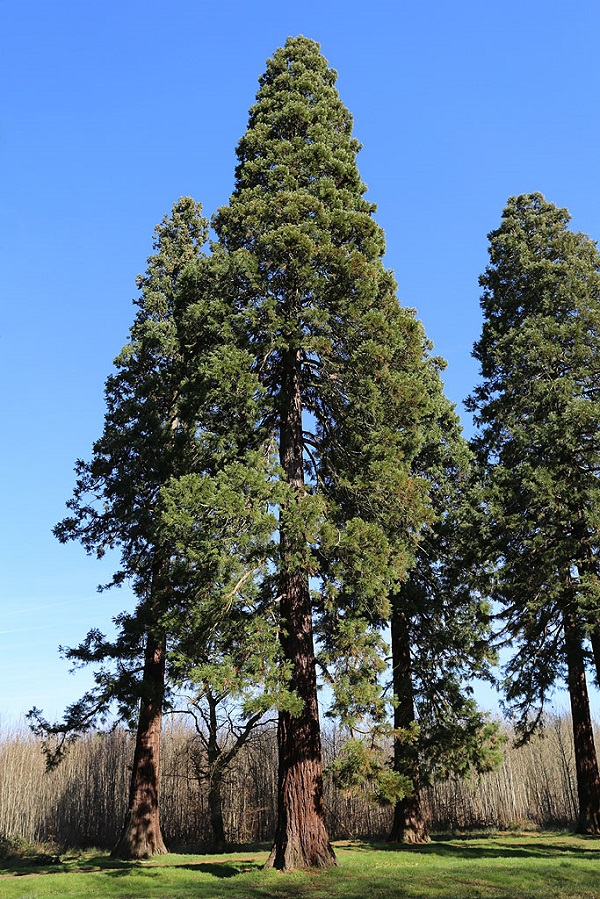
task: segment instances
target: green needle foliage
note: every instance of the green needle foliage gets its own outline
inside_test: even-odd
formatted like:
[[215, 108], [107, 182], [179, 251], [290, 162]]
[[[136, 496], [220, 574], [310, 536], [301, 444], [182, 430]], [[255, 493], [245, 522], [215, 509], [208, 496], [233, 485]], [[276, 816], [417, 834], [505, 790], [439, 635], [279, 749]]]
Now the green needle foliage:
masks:
[[[348, 741], [332, 769], [337, 783], [349, 792], [363, 793], [366, 788], [380, 802], [395, 802], [395, 815], [389, 841], [422, 842], [429, 838], [421, 807], [421, 785], [453, 775], [464, 777], [498, 767], [502, 758], [498, 725], [478, 709], [470, 682], [475, 677], [490, 677], [490, 666], [496, 659], [491, 648], [489, 602], [482, 600], [470, 585], [471, 554], [466, 543], [471, 512], [470, 452], [463, 438], [455, 410], [445, 397], [439, 373], [444, 361], [431, 358], [425, 382], [430, 396], [430, 408], [423, 422], [423, 443], [412, 464], [413, 476], [428, 485], [430, 512], [414, 546], [414, 564], [391, 595], [389, 613], [391, 628], [393, 708], [393, 730], [381, 715], [386, 706], [372, 707], [368, 736]], [[394, 777], [385, 759], [385, 742], [392, 736], [394, 744]], [[357, 705], [353, 679], [346, 678], [348, 698]], [[377, 783], [377, 772], [389, 775]], [[393, 527], [387, 537], [394, 539]], [[374, 688], [374, 679], [366, 683]]]
[[439, 374], [440, 360], [432, 360], [429, 383], [432, 403], [425, 430], [425, 440], [412, 468], [429, 486], [433, 514], [420, 535], [414, 566], [392, 600], [391, 623], [395, 737], [394, 758], [396, 772], [409, 778], [412, 789], [397, 801], [390, 841], [424, 842], [428, 837], [420, 800], [420, 785], [453, 775], [464, 777], [496, 768], [502, 761], [500, 727], [476, 707], [471, 682], [474, 678], [490, 678], [495, 655], [490, 646], [490, 606], [471, 588], [469, 575], [472, 567], [472, 552], [467, 544], [473, 499], [470, 469], [470, 454], [455, 411], [444, 395]]
[[118, 616], [119, 635], [113, 643], [93, 629], [80, 647], [66, 650], [67, 658], [86, 664], [115, 659], [119, 662], [114, 673], [101, 667], [96, 675], [97, 688], [67, 712], [65, 723], [70, 733], [91, 727], [115, 700], [120, 716], [128, 720], [134, 715], [139, 697], [139, 660], [149, 628], [157, 625], [157, 610], [163, 608], [172, 589], [164, 582], [165, 555], [162, 551], [159, 511], [161, 489], [175, 473], [185, 472], [193, 460], [192, 436], [179, 417], [183, 360], [174, 312], [182, 274], [200, 255], [208, 234], [208, 224], [201, 214], [201, 207], [188, 197], [176, 202], [172, 212], [156, 229], [155, 254], [149, 258], [146, 275], [138, 277], [139, 307], [129, 340], [115, 360], [116, 371], [106, 380], [106, 411], [103, 435], [94, 445], [91, 461], [78, 460], [76, 489], [67, 504], [72, 513], [55, 527], [54, 532], [60, 541], [79, 540], [88, 553], [101, 559], [108, 550], [119, 550], [122, 563], [109, 583], [100, 589], [131, 582], [139, 603], [135, 613]]
[[[141, 296], [130, 342], [116, 359], [116, 373], [107, 379], [104, 435], [95, 443], [91, 462], [78, 462], [76, 490], [68, 505], [73, 513], [54, 529], [60, 541], [78, 539], [89, 552], [101, 557], [107, 549], [120, 549], [122, 562], [111, 583], [131, 582], [138, 601], [134, 612], [117, 617], [118, 635], [112, 642], [93, 629], [81, 645], [65, 652], [76, 663], [96, 663], [95, 687], [67, 710], [63, 723], [50, 726], [36, 710], [31, 716], [39, 732], [60, 737], [52, 758], [60, 759], [66, 742], [116, 711], [124, 720], [139, 719], [128, 821], [115, 853], [135, 858], [165, 851], [158, 822], [159, 726], [173, 685], [196, 675], [199, 659], [213, 652], [213, 675], [217, 673], [235, 619], [254, 606], [253, 577], [264, 564], [275, 521], [269, 509], [269, 453], [259, 450], [260, 432], [253, 430], [256, 380], [249, 371], [247, 355], [236, 349], [228, 320], [228, 309], [215, 289], [217, 269], [202, 251], [208, 228], [195, 201], [184, 197], [156, 229], [155, 253], [149, 260], [147, 274], [138, 280]], [[269, 658], [267, 628], [247, 628], [239, 644], [237, 658]], [[220, 644], [219, 620], [230, 619]], [[247, 660], [238, 681], [249, 674]], [[240, 432], [246, 440], [240, 449]]]
[[[294, 714], [282, 708], [279, 719], [279, 824], [271, 863], [282, 868], [331, 865], [333, 859], [324, 824], [313, 627], [315, 612], [324, 663], [332, 671], [337, 711], [348, 720], [381, 713], [379, 675], [384, 666], [380, 626], [389, 616], [389, 595], [406, 574], [426, 511], [426, 486], [411, 473], [411, 462], [421, 443], [421, 422], [430, 401], [422, 382], [427, 366], [424, 334], [413, 313], [399, 307], [393, 275], [383, 267], [384, 235], [376, 222], [355, 162], [360, 145], [352, 135], [352, 119], [335, 89], [336, 76], [312, 40], [291, 37], [268, 61], [246, 131], [237, 148], [236, 186], [228, 206], [221, 208], [213, 223], [230, 271], [224, 283], [247, 335], [247, 345], [263, 393], [260, 425], [271, 432], [280, 460], [279, 530], [273, 582], [280, 608], [282, 653], [302, 709]], [[320, 578], [321, 589], [311, 596], [308, 578]]]
[[490, 234], [490, 264], [481, 278], [484, 327], [474, 354], [481, 364], [483, 380], [469, 401], [480, 431], [474, 443], [484, 479], [484, 515], [481, 534], [493, 570], [487, 587], [505, 615], [505, 639], [515, 651], [506, 668], [506, 694], [524, 738], [536, 727], [555, 682], [567, 679], [572, 706], [580, 804], [580, 830], [600, 829], [600, 784], [590, 721], [585, 673], [590, 639], [596, 648], [600, 613], [600, 591], [598, 577], [598, 538], [600, 519], [600, 390], [600, 255], [595, 243], [583, 234], [568, 231], [569, 213], [547, 202], [539, 193], [510, 198], [498, 229]]
[[127, 822], [114, 853], [126, 857], [143, 857], [166, 852], [159, 825], [158, 792], [161, 723], [166, 690], [165, 675], [167, 633], [163, 619], [179, 586], [173, 575], [170, 549], [161, 532], [160, 491], [170, 478], [186, 471], [194, 460], [194, 434], [181, 419], [180, 398], [184, 361], [176, 312], [182, 278], [187, 268], [200, 258], [209, 228], [198, 204], [183, 197], [157, 227], [153, 253], [145, 275], [138, 278], [139, 309], [130, 333], [130, 341], [115, 360], [116, 371], [106, 380], [106, 414], [103, 434], [93, 447], [92, 461], [77, 463], [75, 492], [67, 505], [73, 514], [59, 523], [53, 531], [60, 541], [79, 540], [88, 552], [102, 558], [107, 550], [120, 550], [121, 564], [108, 587], [130, 581], [138, 601], [135, 611], [117, 616], [118, 637], [110, 642], [98, 630], [91, 630], [81, 645], [64, 651], [76, 664], [96, 663], [95, 687], [67, 709], [63, 722], [50, 726], [36, 709], [29, 715], [36, 731], [60, 737], [49, 761], [59, 761], [67, 741], [105, 718], [116, 703], [119, 716], [138, 721]]

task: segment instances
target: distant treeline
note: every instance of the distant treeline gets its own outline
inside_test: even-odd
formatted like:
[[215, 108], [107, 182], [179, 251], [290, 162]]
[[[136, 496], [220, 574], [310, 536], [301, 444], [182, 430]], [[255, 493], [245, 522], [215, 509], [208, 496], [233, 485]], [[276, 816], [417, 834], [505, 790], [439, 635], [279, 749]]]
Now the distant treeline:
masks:
[[[35, 842], [53, 841], [61, 846], [114, 846], [126, 813], [133, 735], [124, 729], [88, 735], [73, 745], [61, 766], [47, 773], [39, 740], [23, 728], [4, 731], [0, 736], [0, 836], [20, 836]], [[567, 716], [548, 717], [544, 731], [525, 746], [516, 749], [509, 740], [504, 764], [498, 771], [465, 781], [451, 779], [424, 789], [424, 810], [433, 831], [479, 828], [490, 828], [574, 826], [577, 815], [577, 792], [570, 721]], [[166, 843], [171, 850], [202, 850], [211, 840], [206, 781], [197, 775], [203, 764], [194, 730], [177, 721], [167, 725], [164, 732], [161, 789], [162, 822]], [[260, 732], [238, 755], [227, 776], [225, 794], [225, 833], [231, 844], [263, 843], [273, 840], [276, 818], [277, 753], [275, 729]], [[385, 836], [391, 826], [393, 807], [379, 807], [366, 799], [345, 796], [326, 777], [326, 803], [331, 837]], [[332, 729], [323, 731], [325, 764], [330, 765], [340, 745], [340, 734]]]

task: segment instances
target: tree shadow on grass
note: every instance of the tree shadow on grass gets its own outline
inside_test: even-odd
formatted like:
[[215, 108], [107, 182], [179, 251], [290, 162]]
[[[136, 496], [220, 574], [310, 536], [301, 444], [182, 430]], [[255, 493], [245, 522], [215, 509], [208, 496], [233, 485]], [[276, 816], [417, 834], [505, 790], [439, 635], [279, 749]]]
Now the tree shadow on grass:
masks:
[[596, 837], [584, 837], [594, 845], [583, 846], [575, 844], [551, 844], [526, 840], [528, 844], [515, 846], [505, 843], [500, 837], [495, 845], [477, 846], [466, 840], [458, 842], [447, 842], [443, 840], [436, 840], [423, 844], [379, 843], [361, 843], [346, 847], [340, 847], [336, 851], [381, 851], [424, 856], [432, 855], [444, 858], [478, 859], [491, 858], [546, 858], [571, 856], [578, 857], [585, 856], [586, 858], [600, 861], [600, 840]]
[[145, 866], [128, 862], [124, 868], [114, 869], [109, 868], [105, 869], [107, 875], [116, 878], [124, 876], [134, 870], [137, 875], [148, 875], [157, 876], [162, 870], [169, 869], [185, 870], [197, 873], [206, 874], [219, 879], [226, 879], [254, 871], [262, 870], [263, 862], [218, 862], [194, 863], [186, 862], [163, 865]]
[[59, 862], [45, 863], [25, 861], [16, 861], [14, 862], [10, 861], [3, 861], [0, 865], [0, 878], [13, 876], [42, 875], [47, 874], [66, 873], [69, 869]]
[[170, 867], [184, 870], [197, 871], [215, 876], [219, 878], [227, 878], [242, 874], [259, 871], [263, 869], [264, 865], [264, 861], [247, 860], [238, 862], [208, 862], [172, 864]]
[[3, 876], [47, 875], [61, 873], [89, 873], [117, 869], [125, 871], [131, 869], [132, 863], [113, 859], [106, 855], [91, 856], [86, 858], [67, 854], [49, 859], [43, 856], [21, 859], [14, 859], [3, 860], [0, 866]]

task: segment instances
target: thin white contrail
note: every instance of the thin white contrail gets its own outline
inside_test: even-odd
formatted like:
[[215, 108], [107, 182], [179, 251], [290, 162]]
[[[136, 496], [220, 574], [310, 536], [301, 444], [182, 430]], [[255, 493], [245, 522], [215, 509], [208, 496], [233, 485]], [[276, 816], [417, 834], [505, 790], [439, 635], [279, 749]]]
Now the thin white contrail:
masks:
[[2, 612], [4, 618], [7, 614], [15, 615], [28, 614], [67, 605], [76, 604], [81, 604], [87, 602], [86, 598], [78, 598], [76, 599], [68, 600], [43, 604], [28, 608], [12, 608]]

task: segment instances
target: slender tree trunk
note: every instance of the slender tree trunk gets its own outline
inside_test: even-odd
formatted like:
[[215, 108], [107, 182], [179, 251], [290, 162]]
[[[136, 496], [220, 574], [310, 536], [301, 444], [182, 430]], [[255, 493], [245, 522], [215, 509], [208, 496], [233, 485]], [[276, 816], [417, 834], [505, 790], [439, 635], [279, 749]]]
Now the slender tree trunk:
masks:
[[[418, 751], [413, 747], [396, 738], [394, 744], [394, 770], [409, 778], [413, 787], [413, 794], [396, 801], [392, 826], [387, 842], [425, 843], [430, 839], [422, 811], [418, 757]], [[415, 715], [410, 652], [410, 636], [406, 617], [398, 607], [398, 596], [392, 603], [391, 626], [391, 638], [394, 694], [396, 699], [396, 705], [394, 709], [394, 728], [408, 728], [415, 722]]]
[[225, 851], [227, 845], [225, 836], [222, 805], [222, 789], [224, 773], [223, 754], [218, 742], [219, 725], [217, 715], [217, 708], [218, 702], [208, 684], [205, 693], [209, 709], [207, 754], [209, 777], [208, 801], [212, 834], [212, 850], [217, 853], [221, 853]]
[[212, 843], [211, 848], [214, 853], [222, 853], [226, 851], [227, 847], [227, 841], [225, 835], [222, 798], [223, 772], [218, 766], [215, 766], [210, 775], [208, 795], [208, 802], [212, 835]]
[[[324, 814], [322, 760], [312, 622], [312, 611], [307, 570], [295, 560], [307, 550], [292, 535], [298, 526], [298, 508], [281, 508], [280, 534], [281, 570], [280, 579], [281, 641], [284, 658], [291, 664], [291, 685], [304, 704], [300, 714], [295, 716], [286, 711], [280, 711], [278, 725], [279, 770], [278, 775], [278, 819], [274, 846], [266, 865], [286, 871], [299, 868], [317, 867], [324, 868], [336, 864], [335, 855], [329, 841]], [[296, 495], [289, 501], [292, 505], [304, 495], [303, 439], [302, 434], [302, 406], [300, 388], [300, 361], [296, 352], [288, 351], [284, 357], [283, 368], [280, 437], [280, 460], [287, 481]]]
[[125, 859], [142, 859], [167, 852], [162, 836], [159, 819], [159, 801], [160, 745], [165, 668], [165, 649], [164, 640], [148, 635], [145, 653], [142, 693], [131, 780], [128, 811], [121, 837], [112, 852], [113, 857]]
[[568, 685], [572, 717], [579, 809], [577, 833], [600, 833], [600, 777], [594, 740], [586, 679], [584, 657], [582, 646], [583, 634], [576, 621], [574, 614], [568, 610], [563, 613], [565, 640], [565, 651], [568, 673]]

